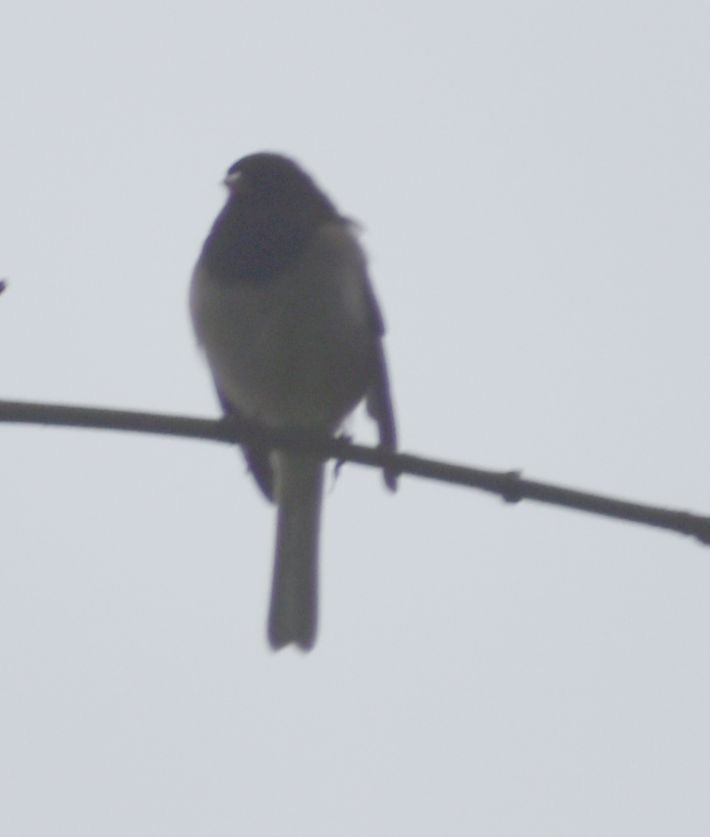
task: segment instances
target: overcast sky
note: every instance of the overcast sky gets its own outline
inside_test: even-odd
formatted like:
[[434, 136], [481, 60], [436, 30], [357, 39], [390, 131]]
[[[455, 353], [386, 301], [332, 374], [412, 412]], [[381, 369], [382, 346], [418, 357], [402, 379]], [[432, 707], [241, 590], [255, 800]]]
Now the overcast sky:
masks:
[[[236, 158], [261, 148], [286, 152], [301, 161], [345, 213], [359, 219], [388, 328], [387, 347], [404, 450], [493, 469], [521, 468], [530, 477], [703, 513], [710, 510], [709, 388], [710, 6], [703, 2], [527, 0], [341, 3], [334, 0], [117, 4], [6, 0], [0, 13], [0, 276], [9, 280], [0, 302], [0, 397], [217, 416], [209, 375], [193, 341], [185, 303], [189, 276], [202, 241], [224, 198], [220, 177]], [[482, 493], [406, 478], [392, 497], [375, 471], [347, 465], [327, 492], [323, 526], [322, 623], [314, 653], [270, 652], [264, 638], [274, 520], [233, 449], [206, 442], [0, 425], [0, 833], [13, 837], [471, 835], [506, 837], [706, 837], [710, 832], [710, 550], [679, 536], [526, 503], [510, 506]], [[360, 441], [374, 438], [362, 414], [349, 427]]]

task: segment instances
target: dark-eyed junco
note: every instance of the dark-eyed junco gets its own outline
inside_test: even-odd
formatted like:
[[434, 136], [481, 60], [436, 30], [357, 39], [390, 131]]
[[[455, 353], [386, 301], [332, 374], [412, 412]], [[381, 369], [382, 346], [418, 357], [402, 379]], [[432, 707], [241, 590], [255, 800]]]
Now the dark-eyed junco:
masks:
[[[382, 341], [383, 322], [368, 276], [365, 257], [352, 222], [340, 214], [330, 200], [295, 162], [276, 153], [256, 153], [243, 158], [230, 167], [224, 180], [229, 195], [203, 246], [191, 283], [190, 308], [197, 337], [206, 354], [224, 411], [273, 427], [332, 437], [348, 415], [363, 398], [378, 425], [380, 445], [389, 451], [396, 448], [396, 431]], [[314, 645], [317, 627], [318, 545], [324, 469], [322, 462], [299, 452], [247, 450], [244, 455], [263, 493], [278, 504], [275, 564], [268, 627], [269, 642], [276, 649], [293, 642], [306, 651]], [[395, 489], [395, 474], [384, 472], [388, 487]]]

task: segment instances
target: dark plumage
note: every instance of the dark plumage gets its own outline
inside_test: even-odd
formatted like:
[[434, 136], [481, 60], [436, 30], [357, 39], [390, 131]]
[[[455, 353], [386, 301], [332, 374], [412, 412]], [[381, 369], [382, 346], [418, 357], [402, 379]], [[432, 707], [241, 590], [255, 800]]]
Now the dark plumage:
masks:
[[[203, 246], [192, 280], [190, 303], [196, 334], [207, 355], [223, 410], [269, 426], [332, 436], [350, 411], [363, 399], [379, 428], [380, 444], [388, 450], [396, 449], [396, 433], [382, 340], [383, 322], [367, 273], [366, 261], [351, 224], [298, 165], [280, 154], [260, 153], [242, 158], [229, 169], [225, 181], [229, 195]], [[307, 650], [315, 642], [317, 619], [318, 538], [324, 464], [306, 455], [286, 451], [267, 452], [251, 448], [244, 452], [261, 492], [278, 503], [277, 543], [268, 635], [275, 649], [292, 642]], [[396, 475], [385, 473], [386, 484], [394, 490]]]
[[243, 158], [231, 166], [225, 179], [231, 194], [217, 218], [204, 245], [201, 258], [209, 271], [221, 281], [265, 281], [286, 269], [296, 260], [319, 225], [330, 221], [347, 224], [347, 220], [340, 217], [330, 200], [318, 190], [311, 178], [287, 159], [275, 154], [261, 153]]

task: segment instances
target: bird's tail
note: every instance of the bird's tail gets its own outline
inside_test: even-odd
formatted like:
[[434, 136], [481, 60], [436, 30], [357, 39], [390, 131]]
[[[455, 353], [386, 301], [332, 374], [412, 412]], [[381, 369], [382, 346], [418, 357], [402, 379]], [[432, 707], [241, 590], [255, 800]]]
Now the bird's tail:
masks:
[[304, 650], [310, 650], [315, 642], [317, 626], [318, 592], [318, 550], [324, 467], [322, 462], [299, 453], [278, 451], [273, 454], [276, 460], [278, 514], [275, 561], [268, 626], [269, 642], [275, 650], [293, 642]]

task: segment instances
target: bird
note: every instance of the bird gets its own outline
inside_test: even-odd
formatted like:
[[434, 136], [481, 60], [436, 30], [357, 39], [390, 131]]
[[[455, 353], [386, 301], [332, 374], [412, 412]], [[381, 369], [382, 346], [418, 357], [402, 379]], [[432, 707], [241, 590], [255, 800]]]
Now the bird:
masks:
[[[384, 347], [384, 322], [370, 279], [357, 224], [339, 212], [331, 200], [296, 161], [279, 153], [263, 151], [244, 156], [229, 168], [223, 181], [228, 195], [201, 249], [190, 283], [189, 306], [197, 342], [205, 354], [224, 415], [254, 422], [262, 426], [326, 439], [336, 437], [348, 415], [363, 401], [377, 426], [379, 447], [394, 453], [397, 448], [397, 432]], [[248, 445], [243, 448], [247, 464], [262, 494], [277, 506], [274, 566], [267, 629], [268, 640], [274, 651], [292, 644], [303, 651], [311, 651], [317, 639], [319, 536], [325, 465], [318, 457], [294, 450], [270, 450]], [[389, 490], [396, 490], [397, 472], [387, 467], [382, 472]]]

